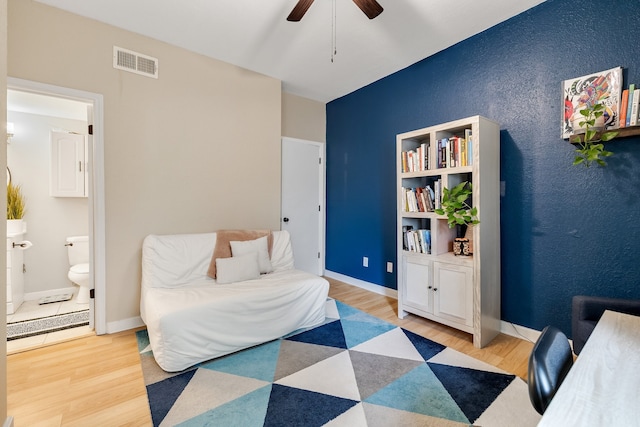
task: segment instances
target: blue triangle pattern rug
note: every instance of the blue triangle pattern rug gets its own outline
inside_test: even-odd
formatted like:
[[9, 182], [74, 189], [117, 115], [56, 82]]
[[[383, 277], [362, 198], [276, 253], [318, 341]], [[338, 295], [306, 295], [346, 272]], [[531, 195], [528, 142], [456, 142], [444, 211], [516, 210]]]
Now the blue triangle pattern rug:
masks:
[[152, 418], [154, 426], [211, 426], [266, 427], [287, 426], [320, 427], [455, 426], [512, 427], [535, 426], [540, 418], [530, 405], [525, 381], [485, 363], [367, 314], [330, 298], [327, 302], [327, 318], [323, 324], [307, 330], [297, 331], [283, 338], [200, 364], [180, 373], [166, 373], [153, 360], [146, 329], [137, 333], [138, 345]]

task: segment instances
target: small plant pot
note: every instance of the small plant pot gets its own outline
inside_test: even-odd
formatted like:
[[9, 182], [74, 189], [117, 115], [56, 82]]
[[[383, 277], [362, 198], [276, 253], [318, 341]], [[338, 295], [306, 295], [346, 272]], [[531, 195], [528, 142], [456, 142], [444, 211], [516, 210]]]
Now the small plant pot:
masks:
[[466, 234], [468, 227], [466, 224], [456, 224], [455, 228], [456, 232], [456, 238], [462, 238], [466, 237]]
[[14, 235], [24, 233], [26, 228], [23, 219], [15, 219], [11, 220], [6, 220], [7, 226], [7, 234], [10, 235]]
[[[586, 119], [581, 114], [573, 115], [572, 122], [572, 128], [574, 134], [578, 134], [585, 133], [585, 128], [578, 124]], [[605, 119], [604, 115], [595, 119], [595, 124], [591, 128], [591, 129], [599, 132], [604, 130], [605, 126]]]

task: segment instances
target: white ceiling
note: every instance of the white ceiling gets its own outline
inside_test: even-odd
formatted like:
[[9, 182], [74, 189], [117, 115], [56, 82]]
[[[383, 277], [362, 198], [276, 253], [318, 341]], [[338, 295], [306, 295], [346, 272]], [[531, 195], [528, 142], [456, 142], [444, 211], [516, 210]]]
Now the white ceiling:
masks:
[[[282, 80], [284, 91], [323, 102], [338, 98], [427, 57], [543, 2], [545, 0], [378, 0], [385, 10], [376, 18], [370, 21], [351, 0], [315, 0], [301, 22], [287, 22], [287, 17], [298, 0], [37, 0], [43, 3], [100, 21]], [[332, 63], [332, 13], [334, 1], [336, 22], [335, 29], [337, 53]], [[162, 79], [162, 58], [159, 58], [159, 75]], [[139, 52], [153, 56], [153, 52]]]
[[7, 89], [7, 111], [27, 113], [52, 117], [58, 117], [76, 120], [87, 121], [87, 110], [88, 104], [78, 101], [52, 96], [10, 89]]

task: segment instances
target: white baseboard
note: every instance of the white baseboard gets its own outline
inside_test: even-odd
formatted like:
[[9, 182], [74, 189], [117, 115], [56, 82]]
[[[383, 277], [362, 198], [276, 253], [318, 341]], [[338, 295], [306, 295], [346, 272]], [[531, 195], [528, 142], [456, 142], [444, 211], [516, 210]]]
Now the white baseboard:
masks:
[[14, 427], [14, 421], [13, 417], [9, 416], [4, 422], [2, 426], [3, 427]]
[[70, 287], [62, 288], [43, 291], [24, 293], [24, 300], [27, 301], [38, 300], [41, 298], [56, 295], [68, 293], [77, 293], [78, 287], [76, 286], [72, 286]]
[[540, 331], [505, 321], [501, 321], [500, 332], [510, 336], [526, 340], [535, 343], [542, 332]]
[[[348, 276], [337, 273], [327, 270], [325, 270], [325, 276], [372, 292], [397, 299], [398, 295], [397, 290], [392, 289], [364, 281]], [[533, 342], [536, 342], [541, 332], [537, 330], [504, 321], [501, 321], [500, 332], [507, 335]]]
[[131, 318], [107, 323], [106, 332], [108, 334], [116, 333], [141, 327], [145, 325], [140, 316]]
[[325, 276], [369, 291], [396, 299], [398, 298], [397, 290], [388, 288], [383, 286], [364, 281], [348, 276], [338, 273], [327, 270], [325, 270], [324, 274]]

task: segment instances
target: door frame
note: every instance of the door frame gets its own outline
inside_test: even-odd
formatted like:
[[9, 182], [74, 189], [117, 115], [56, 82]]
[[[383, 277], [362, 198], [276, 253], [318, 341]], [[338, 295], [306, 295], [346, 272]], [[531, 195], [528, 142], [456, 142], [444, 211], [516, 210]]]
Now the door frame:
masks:
[[85, 91], [42, 83], [7, 76], [7, 89], [22, 91], [79, 101], [93, 105], [93, 135], [88, 136], [94, 140], [89, 145], [91, 163], [93, 172], [89, 177], [89, 233], [91, 257], [90, 270], [94, 285], [95, 298], [90, 300], [94, 310], [93, 322], [96, 335], [101, 335], [107, 333], [106, 322], [106, 253], [105, 210], [104, 147], [104, 106], [103, 95]]
[[[318, 147], [319, 155], [321, 160], [321, 164], [319, 170], [319, 206], [320, 206], [318, 230], [319, 235], [318, 238], [320, 254], [319, 265], [321, 275], [324, 275], [325, 267], [325, 239], [326, 205], [326, 144], [321, 142], [307, 140], [283, 136], [281, 139], [281, 150], [284, 150], [284, 145], [285, 141], [293, 143], [301, 143], [311, 145]], [[282, 199], [284, 199], [284, 194], [281, 197], [281, 222], [282, 220]]]

